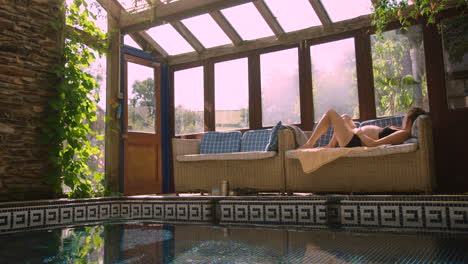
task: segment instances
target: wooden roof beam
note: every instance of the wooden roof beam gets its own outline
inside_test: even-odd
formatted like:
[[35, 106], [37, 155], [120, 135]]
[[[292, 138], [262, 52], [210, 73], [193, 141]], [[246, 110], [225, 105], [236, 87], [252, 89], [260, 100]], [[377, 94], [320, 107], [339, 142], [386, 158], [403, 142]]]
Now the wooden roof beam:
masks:
[[98, 3], [106, 10], [108, 14], [112, 16], [112, 18], [118, 22], [120, 21], [120, 19], [126, 11], [124, 9], [117, 0], [97, 0]]
[[180, 0], [155, 7], [133, 14], [126, 13], [121, 17], [120, 22], [121, 32], [126, 33], [140, 31], [156, 26], [170, 22], [199, 15], [224, 8], [231, 7], [250, 2], [254, 0], [228, 0], [230, 1], [222, 0]]
[[201, 43], [193, 34], [182, 22], [178, 21], [173, 21], [175, 22], [171, 22], [171, 24], [178, 33], [193, 47], [196, 52], [200, 53], [205, 49], [203, 45]]
[[[169, 56], [167, 52], [163, 49], [145, 32], [136, 32], [132, 34], [129, 34], [132, 39], [144, 50], [152, 53], [155, 58], [165, 59]], [[99, 4], [103, 7], [114, 20], [119, 21], [122, 16], [127, 13], [124, 8], [115, 0], [97, 0]]]
[[253, 3], [261, 15], [267, 23], [268, 25], [274, 33], [278, 38], [284, 34], [285, 33], [283, 29], [279, 23], [278, 22], [276, 18], [272, 13], [270, 9], [263, 0], [257, 0], [253, 2]]
[[332, 22], [328, 14], [321, 1], [322, 0], [309, 0], [309, 1], [318, 17], [322, 24], [323, 25], [328, 25], [332, 23]]
[[233, 54], [281, 45], [296, 44], [304, 40], [311, 39], [333, 35], [347, 32], [371, 26], [371, 19], [370, 15], [364, 15], [356, 18], [338, 22], [328, 25], [325, 28], [323, 25], [286, 33], [279, 39], [275, 36], [272, 36], [249, 41], [245, 41], [239, 46], [226, 45], [207, 49], [201, 54], [195, 52], [172, 56], [168, 58], [169, 65], [174, 65], [192, 62], [210, 58]]
[[238, 33], [233, 27], [223, 14], [219, 11], [212, 11], [214, 12], [210, 12], [210, 15], [220, 27], [229, 38], [235, 46], [236, 46], [240, 45], [243, 41], [239, 34]]
[[139, 32], [129, 33], [130, 36], [143, 50], [151, 52], [155, 57], [161, 59], [166, 60], [169, 55], [153, 38], [146, 33], [147, 32], [141, 31], [143, 32]]

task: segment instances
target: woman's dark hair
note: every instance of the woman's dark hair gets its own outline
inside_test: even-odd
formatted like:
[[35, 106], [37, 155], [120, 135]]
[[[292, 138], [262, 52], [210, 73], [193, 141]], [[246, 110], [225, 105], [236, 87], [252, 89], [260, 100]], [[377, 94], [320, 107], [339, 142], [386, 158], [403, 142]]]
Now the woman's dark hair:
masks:
[[418, 116], [422, 115], [427, 113], [422, 109], [418, 107], [411, 107], [407, 112], [407, 119], [411, 120], [414, 124], [414, 122]]

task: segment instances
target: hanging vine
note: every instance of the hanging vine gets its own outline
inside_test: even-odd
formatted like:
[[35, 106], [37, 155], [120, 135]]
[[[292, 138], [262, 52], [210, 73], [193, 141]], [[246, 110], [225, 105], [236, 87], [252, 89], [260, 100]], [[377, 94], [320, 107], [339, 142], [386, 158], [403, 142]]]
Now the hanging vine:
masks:
[[[91, 128], [91, 123], [97, 120], [96, 110], [99, 99], [98, 84], [93, 75], [85, 71], [96, 58], [92, 51], [96, 51], [100, 56], [105, 54], [107, 37], [90, 18], [96, 19], [96, 15], [90, 11], [90, 6], [83, 0], [75, 0], [69, 5], [63, 5], [65, 17], [65, 22], [61, 21], [54, 23], [55, 28], [64, 32], [67, 27], [78, 28], [82, 34], [70, 32], [66, 37], [63, 49], [63, 61], [50, 71], [54, 74], [53, 96], [48, 103], [50, 109], [46, 125], [43, 131], [42, 142], [48, 145], [49, 149], [50, 167], [48, 181], [57, 193], [61, 192], [63, 183], [71, 189], [69, 197], [87, 197], [100, 196], [108, 194], [103, 174], [88, 164], [91, 155], [96, 155], [101, 151], [96, 147], [91, 145], [89, 137], [94, 135], [99, 140], [103, 140], [102, 136], [96, 134]], [[85, 44], [84, 35], [90, 36], [96, 40], [97, 45], [93, 45], [92, 49]]]

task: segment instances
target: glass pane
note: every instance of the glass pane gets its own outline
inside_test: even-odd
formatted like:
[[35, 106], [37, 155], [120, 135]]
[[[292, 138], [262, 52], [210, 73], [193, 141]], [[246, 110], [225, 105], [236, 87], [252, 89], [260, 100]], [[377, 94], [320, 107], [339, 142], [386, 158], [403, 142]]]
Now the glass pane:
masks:
[[182, 20], [182, 21], [187, 27], [198, 39], [206, 48], [228, 44], [232, 43], [230, 40], [222, 30], [216, 23], [210, 15], [205, 14], [198, 16], [194, 17]]
[[313, 90], [314, 112], [315, 121], [318, 121], [328, 109], [333, 109], [342, 114], [347, 114], [353, 118], [359, 118], [359, 109], [356, 70], [354, 38], [341, 40], [317, 45], [310, 47], [311, 52], [312, 74]]
[[247, 58], [240, 59], [217, 63], [215, 65], [215, 116], [216, 130], [226, 130], [243, 128], [247, 128], [249, 125], [248, 102], [248, 62]]
[[139, 49], [143, 49], [129, 36], [131, 35], [125, 35], [124, 38], [124, 43], [125, 45], [133, 47]]
[[382, 40], [377, 40], [375, 35], [371, 35], [374, 83], [377, 117], [385, 116], [402, 115], [412, 106], [422, 107], [424, 110], [428, 111], [427, 83], [426, 79], [422, 29], [420, 25], [408, 27], [408, 31], [403, 31], [398, 29], [385, 32]]
[[373, 8], [371, 0], [345, 0], [347, 1], [339, 0], [322, 0], [324, 7], [329, 15], [331, 20], [334, 22], [345, 20], [357, 17], [362, 15], [366, 15], [371, 13]]
[[166, 51], [171, 55], [181, 54], [182, 53], [193, 52], [194, 50], [182, 36], [169, 24], [165, 24], [160, 26], [154, 27], [148, 30], [147, 33]]
[[149, 6], [148, 2], [145, 0], [118, 0], [118, 1], [124, 8], [126, 10], [130, 12], [134, 12], [144, 10], [142, 9], [147, 9]]
[[444, 55], [447, 100], [449, 108], [452, 109], [468, 107], [468, 54], [466, 46], [468, 42], [468, 23], [466, 23], [468, 16], [463, 16], [443, 21], [443, 27], [442, 31]]
[[204, 131], [204, 79], [203, 67], [190, 68], [192, 69], [176, 71], [174, 74], [174, 93], [175, 111], [175, 134], [178, 135], [182, 134], [199, 133]]
[[294, 0], [290, 1], [278, 0], [264, 0], [284, 30], [287, 32], [293, 31], [310, 27], [314, 26], [321, 25], [321, 23], [310, 3], [309, 0]]
[[270, 36], [274, 35], [274, 34], [256, 8], [252, 3], [249, 3], [225, 9], [221, 10], [228, 20], [244, 40], [250, 40]]
[[150, 67], [128, 62], [128, 69], [127, 73], [128, 79], [128, 131], [148, 132], [155, 133], [155, 96], [154, 92], [155, 88], [154, 83], [154, 69]]
[[300, 123], [299, 77], [298, 58], [298, 52], [297, 48], [285, 50], [260, 55], [261, 69], [262, 108], [262, 120], [263, 126], [273, 126], [279, 121], [288, 124], [295, 124]]
[[[105, 133], [105, 126], [106, 104], [106, 67], [107, 65], [106, 56], [100, 56], [97, 52], [93, 52], [95, 59], [85, 71], [93, 76], [97, 83], [97, 87], [88, 96], [94, 98], [97, 93], [99, 95], [98, 99], [96, 112], [97, 120], [90, 123], [91, 129], [96, 133], [87, 135], [92, 147], [98, 148], [99, 152], [91, 155], [88, 161], [88, 165], [95, 169], [98, 173], [104, 173], [105, 157], [105, 143], [104, 139]], [[95, 184], [94, 179], [90, 176], [90, 180]]]

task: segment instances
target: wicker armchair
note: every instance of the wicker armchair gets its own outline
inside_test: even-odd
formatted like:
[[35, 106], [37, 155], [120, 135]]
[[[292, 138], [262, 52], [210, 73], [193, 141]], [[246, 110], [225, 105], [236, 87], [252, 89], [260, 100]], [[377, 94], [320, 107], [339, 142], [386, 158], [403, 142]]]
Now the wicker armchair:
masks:
[[[200, 140], [194, 139], [184, 139], [172, 138], [172, 154], [173, 170], [175, 191], [179, 193], [182, 192], [210, 192], [212, 187], [220, 186], [222, 180], [228, 180], [230, 185], [230, 189], [241, 188], [247, 188], [259, 191], [267, 191], [284, 192], [285, 188], [284, 175], [284, 164], [285, 146], [282, 140], [284, 131], [279, 131], [279, 149], [277, 153], [265, 152], [242, 152], [219, 154], [199, 154], [200, 144]], [[205, 156], [210, 160], [198, 160], [195, 161], [191, 158]]]
[[[418, 119], [418, 146], [416, 150], [411, 152], [376, 156], [358, 157], [342, 157], [334, 161], [323, 166], [314, 172], [307, 174], [303, 172], [302, 167], [299, 160], [285, 156], [285, 167], [286, 189], [289, 192], [365, 192], [370, 193], [393, 192], [427, 192], [432, 191], [435, 186], [433, 163], [433, 149], [432, 126], [429, 117], [425, 116], [422, 118]], [[295, 145], [293, 133], [290, 131], [286, 131], [282, 135], [281, 141], [287, 150], [294, 149]]]

